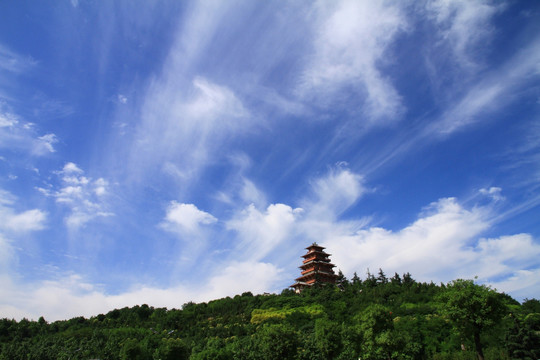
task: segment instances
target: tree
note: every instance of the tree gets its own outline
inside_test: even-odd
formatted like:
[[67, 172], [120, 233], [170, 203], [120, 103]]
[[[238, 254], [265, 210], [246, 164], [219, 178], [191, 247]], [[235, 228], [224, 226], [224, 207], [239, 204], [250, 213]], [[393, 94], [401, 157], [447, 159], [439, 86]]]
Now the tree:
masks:
[[146, 348], [141, 345], [140, 341], [136, 339], [130, 338], [125, 341], [122, 348], [120, 352], [120, 358], [124, 360], [150, 360], [150, 357], [148, 353]]
[[355, 271], [351, 280], [351, 284], [356, 290], [362, 285], [362, 281]]
[[396, 271], [395, 274], [391, 279], [391, 282], [392, 284], [400, 286], [402, 283], [402, 281], [400, 276]]
[[514, 317], [514, 325], [510, 328], [506, 338], [506, 345], [511, 359], [517, 359], [532, 360], [540, 358], [540, 314], [534, 313], [526, 316], [524, 320]]
[[168, 339], [162, 339], [160, 346], [155, 350], [154, 355], [154, 359], [165, 360], [187, 360], [190, 356], [190, 352], [188, 346], [181, 339], [173, 338]]
[[379, 270], [377, 280], [377, 284], [385, 284], [389, 281], [388, 280], [386, 276], [386, 275], [382, 269], [383, 268], [379, 268]]
[[277, 324], [273, 325], [265, 325], [255, 333], [256, 343], [256, 347], [258, 354], [263, 360], [284, 359], [295, 359], [297, 355], [297, 350], [299, 345], [298, 336], [294, 329], [289, 326], [281, 324]]
[[365, 285], [369, 288], [375, 287], [377, 284], [377, 279], [370, 271], [368, 267], [366, 274], [366, 279], [364, 282]]
[[503, 316], [506, 309], [506, 305], [502, 300], [501, 296], [496, 291], [485, 285], [476, 285], [473, 280], [468, 280], [458, 279], [449, 283], [445, 290], [438, 296], [441, 303], [441, 312], [451, 320], [456, 330], [465, 338], [472, 336], [475, 346], [476, 353], [479, 360], [484, 360], [481, 338], [482, 331], [488, 327], [495, 325]]
[[372, 304], [363, 310], [356, 318], [358, 324], [356, 328], [360, 342], [359, 356], [360, 354], [362, 359], [371, 360], [404, 359], [408, 357], [405, 353], [405, 342], [400, 335], [394, 329], [392, 314], [389, 308], [378, 304]]
[[349, 282], [341, 270], [339, 270], [338, 273], [336, 280], [336, 284], [338, 287], [338, 288], [342, 289], [346, 288], [349, 284]]
[[415, 282], [410, 273], [408, 272], [404, 274], [403, 275], [403, 279], [402, 283], [406, 286], [411, 286]]
[[320, 318], [315, 321], [315, 335], [316, 345], [319, 351], [324, 359], [332, 359], [336, 358], [340, 351], [342, 346], [341, 341], [341, 327], [336, 323], [328, 320], [324, 318]]
[[523, 302], [522, 306], [522, 310], [525, 314], [534, 313], [540, 313], [540, 301], [536, 299], [528, 299], [526, 298]]

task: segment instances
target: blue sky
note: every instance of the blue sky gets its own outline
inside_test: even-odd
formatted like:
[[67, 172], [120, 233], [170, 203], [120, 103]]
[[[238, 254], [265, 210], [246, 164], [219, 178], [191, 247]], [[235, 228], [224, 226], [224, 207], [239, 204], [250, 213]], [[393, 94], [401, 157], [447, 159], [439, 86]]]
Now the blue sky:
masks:
[[178, 308], [187, 301], [203, 301], [244, 292], [279, 292], [294, 282], [305, 247], [315, 241], [326, 247], [334, 263], [348, 276], [383, 270], [388, 274], [410, 272], [416, 280], [440, 282], [473, 277], [521, 300], [540, 296], [540, 4], [535, 1], [273, 1], [63, 1], [3, 1], [0, 5], [0, 284], [0, 317], [62, 319], [80, 315], [89, 316], [141, 303]]

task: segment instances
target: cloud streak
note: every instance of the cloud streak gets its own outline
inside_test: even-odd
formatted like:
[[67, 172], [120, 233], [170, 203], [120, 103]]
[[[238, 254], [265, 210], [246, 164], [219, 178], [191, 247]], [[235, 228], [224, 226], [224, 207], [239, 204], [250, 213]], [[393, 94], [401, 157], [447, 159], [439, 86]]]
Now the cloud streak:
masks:
[[247, 121], [249, 112], [245, 109], [241, 102], [230, 89], [213, 83], [204, 78], [196, 77], [189, 86], [191, 91], [185, 92], [182, 85], [172, 85], [165, 80], [169, 75], [174, 76], [179, 70], [173, 67], [164, 71], [163, 80], [154, 84], [150, 90], [143, 108], [141, 120], [133, 146], [133, 171], [139, 173], [166, 162], [168, 173], [174, 172], [179, 180], [189, 181], [215, 157], [219, 148], [226, 142], [227, 138], [245, 130], [248, 125]]
[[58, 142], [56, 135], [52, 133], [41, 135], [37, 132], [35, 124], [21, 120], [19, 116], [13, 112], [9, 110], [8, 104], [0, 99], [0, 150], [18, 151], [36, 156], [43, 156], [55, 152], [54, 144]]
[[407, 20], [400, 7], [382, 2], [347, 1], [331, 2], [318, 2], [314, 9], [316, 21], [316, 35], [314, 41], [314, 53], [302, 75], [298, 90], [302, 98], [311, 98], [320, 103], [328, 105], [336, 103], [336, 98], [342, 96], [344, 92], [352, 90], [361, 103], [361, 111], [365, 115], [368, 124], [393, 121], [399, 118], [404, 108], [400, 96], [388, 77], [379, 70], [379, 65], [388, 54], [387, 50], [398, 34], [407, 29]]

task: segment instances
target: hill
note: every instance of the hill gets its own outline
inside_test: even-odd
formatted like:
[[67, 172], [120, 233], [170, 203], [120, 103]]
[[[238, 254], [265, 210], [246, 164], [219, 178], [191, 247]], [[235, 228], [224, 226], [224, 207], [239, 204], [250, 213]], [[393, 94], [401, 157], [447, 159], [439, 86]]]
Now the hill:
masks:
[[485, 355], [485, 359], [538, 359], [540, 354], [540, 301], [533, 299], [519, 303], [509, 296], [467, 280], [457, 280], [447, 284], [419, 283], [408, 274], [388, 278], [381, 269], [376, 277], [370, 273], [364, 281], [356, 276], [350, 281], [340, 274], [338, 285], [309, 288], [298, 294], [286, 288], [281, 294], [255, 295], [248, 293], [203, 303], [186, 303], [179, 309], [154, 308], [147, 305], [118, 309], [88, 319], [81, 317], [49, 323], [41, 317], [38, 321], [0, 319], [0, 359], [194, 359], [415, 359], [472, 359]]

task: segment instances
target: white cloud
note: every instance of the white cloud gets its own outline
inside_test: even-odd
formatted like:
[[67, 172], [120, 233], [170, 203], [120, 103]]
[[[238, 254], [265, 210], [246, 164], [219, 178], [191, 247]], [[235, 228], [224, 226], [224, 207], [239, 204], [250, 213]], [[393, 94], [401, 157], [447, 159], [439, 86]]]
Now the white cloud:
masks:
[[51, 133], [43, 135], [39, 135], [32, 123], [28, 122], [21, 118], [17, 112], [13, 110], [8, 102], [12, 98], [9, 96], [2, 96], [2, 90], [12, 88], [13, 84], [15, 83], [11, 77], [16, 76], [29, 70], [37, 64], [32, 58], [23, 56], [12, 51], [0, 43], [0, 149], [6, 148], [12, 151], [17, 151], [21, 150], [37, 156], [42, 156], [56, 151], [53, 146], [57, 141], [56, 135]]
[[13, 127], [17, 125], [18, 123], [17, 117], [13, 114], [9, 113], [0, 113], [0, 127]]
[[294, 224], [296, 220], [302, 213], [302, 209], [298, 208], [294, 209], [288, 205], [280, 204], [270, 204], [264, 212], [256, 209], [254, 205], [250, 205], [239, 213], [233, 218], [227, 222], [227, 229], [237, 231], [240, 242], [236, 247], [235, 251], [242, 253], [241, 258], [248, 258], [256, 260], [262, 259], [285, 240], [291, 237], [294, 232]]
[[62, 276], [57, 279], [24, 285], [15, 282], [8, 276], [0, 276], [0, 286], [3, 290], [0, 294], [0, 311], [5, 317], [20, 319], [24, 317], [36, 320], [40, 316], [44, 316], [48, 321], [52, 321], [71, 318], [77, 316], [89, 317], [101, 313], [105, 313], [113, 309], [143, 304], [158, 307], [179, 308], [185, 303], [192, 301], [200, 302], [228, 296], [233, 296], [246, 291], [257, 293], [275, 290], [276, 282], [282, 272], [272, 264], [259, 262], [248, 261], [246, 262], [233, 262], [223, 266], [219, 266], [215, 273], [195, 286], [188, 286], [181, 284], [167, 288], [161, 288], [149, 286], [143, 284], [135, 285], [128, 291], [117, 294], [108, 294], [100, 287], [86, 281], [78, 274], [70, 274]]
[[42, 211], [37, 209], [33, 209], [9, 216], [4, 215], [4, 223], [3, 227], [10, 230], [18, 232], [25, 231], [31, 231], [40, 230], [44, 228], [44, 224], [46, 219], [46, 213]]
[[256, 294], [276, 290], [275, 286], [279, 283], [281, 272], [276, 266], [270, 263], [251, 261], [234, 261], [230, 263], [221, 271], [211, 278], [208, 283], [209, 287], [209, 291], [203, 296], [209, 297], [213, 299], [225, 296], [234, 296], [243, 292], [250, 291]]
[[0, 205], [13, 205], [17, 198], [7, 191], [0, 189]]
[[[358, 231], [344, 227], [337, 227], [325, 234], [323, 243], [334, 253], [333, 260], [345, 272], [350, 274], [354, 271], [364, 271], [367, 267], [373, 272], [380, 268], [389, 273], [411, 272], [416, 279], [423, 281], [447, 281], [457, 278], [471, 278], [478, 275], [482, 281], [496, 284], [500, 278], [516, 277], [521, 271], [539, 266], [540, 245], [527, 234], [520, 234], [492, 239], [478, 239], [479, 235], [490, 227], [493, 215], [488, 208], [476, 207], [469, 210], [465, 209], [454, 198], [447, 198], [430, 205], [413, 224], [395, 232], [381, 228], [369, 228]], [[540, 286], [538, 279], [536, 286]]]
[[535, 37], [530, 44], [519, 51], [506, 63], [502, 66], [490, 72], [476, 84], [465, 91], [463, 96], [446, 106], [446, 111], [426, 129], [424, 135], [431, 138], [434, 133], [440, 135], [448, 135], [465, 127], [480, 121], [492, 119], [488, 115], [499, 109], [515, 99], [512, 95], [533, 79], [540, 76], [540, 37]]
[[532, 298], [531, 294], [540, 294], [540, 273], [540, 269], [536, 268], [537, 269], [525, 270], [518, 270], [509, 278], [499, 281], [492, 282], [492, 285], [499, 291], [503, 291], [521, 299], [528, 298]]
[[509, 236], [503, 236], [493, 239], [481, 239], [473, 249], [478, 255], [478, 262], [482, 264], [477, 275], [481, 278], [486, 279], [491, 279], [498, 276], [508, 277], [510, 275], [515, 276], [514, 270], [518, 269], [519, 271], [530, 268], [532, 266], [538, 266], [538, 258], [540, 258], [540, 246], [534, 242], [532, 237], [528, 234], [518, 234]]
[[350, 171], [349, 169], [337, 168], [329, 171], [328, 175], [315, 180], [312, 185], [313, 194], [311, 198], [304, 201], [302, 206], [309, 212], [310, 216], [315, 218], [334, 219], [341, 214], [357, 201], [367, 190], [363, 185], [363, 177]]
[[179, 203], [173, 200], [168, 207], [166, 213], [165, 221], [162, 223], [162, 227], [168, 230], [192, 233], [197, 232], [200, 228], [201, 225], [209, 225], [218, 222], [216, 218], [210, 214], [198, 209], [194, 204], [189, 204]]
[[54, 144], [58, 142], [56, 135], [51, 133], [39, 136], [35, 128], [34, 124], [21, 120], [19, 116], [11, 111], [5, 101], [0, 100], [0, 149], [5, 148], [14, 151], [21, 150], [36, 156], [41, 156], [55, 152]]
[[[399, 32], [406, 29], [407, 23], [403, 11], [394, 3], [344, 0], [337, 2], [319, 2], [316, 7], [316, 37], [314, 41], [314, 54], [302, 76], [299, 92], [303, 97], [314, 97], [320, 103], [341, 95], [339, 90], [355, 89], [356, 95], [364, 101], [362, 109], [371, 122], [395, 120], [404, 109], [400, 97], [388, 78], [384, 76], [378, 68], [380, 61], [388, 60], [386, 50], [392, 43]], [[337, 103], [332, 100], [332, 107]]]
[[3, 218], [0, 222], [0, 231], [12, 233], [19, 233], [40, 230], [44, 229], [47, 216], [47, 213], [41, 210], [37, 209], [28, 210], [18, 213], [14, 209], [17, 199], [11, 194], [3, 190], [0, 190], [0, 218]]
[[117, 97], [118, 102], [122, 104], [126, 104], [128, 100], [127, 97], [121, 94], [118, 94]]
[[105, 179], [101, 178], [98, 178], [94, 183], [95, 188], [94, 189], [94, 193], [98, 196], [100, 197], [106, 194], [107, 192], [108, 183]]
[[[291, 259], [291, 246], [301, 245], [316, 241], [327, 247], [335, 264], [349, 276], [356, 271], [362, 276], [367, 267], [374, 273], [380, 267], [388, 273], [412, 273], [415, 278], [422, 281], [446, 282], [456, 278], [469, 278], [479, 276], [480, 280], [497, 285], [503, 290], [517, 289], [516, 296], [525, 293], [525, 288], [516, 284], [512, 286], [499, 279], [506, 279], [525, 276], [539, 267], [540, 244], [528, 234], [520, 234], [481, 239], [482, 234], [490, 229], [500, 216], [495, 210], [493, 203], [483, 206], [477, 205], [467, 209], [454, 198], [443, 198], [427, 206], [411, 224], [401, 229], [393, 230], [370, 226], [370, 218], [341, 219], [341, 215], [355, 203], [366, 191], [361, 176], [343, 168], [331, 169], [328, 174], [312, 182], [312, 192], [302, 202], [302, 208], [295, 209], [285, 204], [271, 204], [264, 212], [252, 205], [238, 213], [227, 223], [227, 228], [236, 232], [240, 241], [232, 250], [236, 254], [257, 260], [271, 259], [282, 266]], [[480, 191], [496, 200], [502, 198], [500, 188], [492, 187]], [[528, 277], [528, 282], [540, 287], [540, 281]]]
[[162, 170], [174, 175], [177, 181], [184, 184], [196, 178], [200, 171], [223, 155], [222, 149], [228, 141], [245, 132], [251, 127], [250, 114], [236, 94], [230, 87], [213, 82], [210, 78], [199, 76], [196, 71], [199, 57], [214, 35], [222, 19], [227, 19], [226, 13], [238, 8], [231, 2], [197, 2], [186, 8], [185, 21], [181, 21], [168, 55], [164, 62], [161, 73], [149, 83], [141, 108], [139, 122], [135, 127], [135, 133], [130, 146], [131, 159], [128, 171], [131, 180], [141, 181], [147, 174]]
[[[361, 274], [368, 267], [375, 273], [379, 267], [388, 273], [410, 271], [415, 279], [423, 281], [447, 281], [460, 277], [470, 278], [476, 276], [515, 296], [525, 296], [540, 287], [538, 274], [540, 246], [528, 233], [490, 238], [479, 238], [483, 232], [489, 229], [494, 215], [491, 208], [477, 206], [467, 209], [454, 198], [443, 198], [427, 206], [410, 225], [394, 231], [378, 227], [371, 227], [363, 220], [341, 220], [340, 215], [360, 197], [364, 190], [361, 176], [346, 169], [334, 169], [320, 179], [313, 181], [313, 191], [304, 204], [320, 210], [294, 208], [284, 204], [272, 204], [260, 211], [253, 204], [236, 213], [226, 224], [227, 230], [235, 232], [239, 241], [231, 244], [233, 256], [220, 257], [222, 262], [216, 262], [209, 275], [197, 284], [180, 284], [167, 288], [139, 284], [122, 293], [112, 294], [74, 274], [26, 285], [14, 283], [8, 275], [0, 276], [0, 285], [4, 291], [0, 295], [0, 311], [8, 316], [36, 318], [42, 315], [49, 320], [63, 319], [75, 316], [91, 316], [117, 308], [145, 303], [153, 306], [178, 307], [187, 301], [206, 301], [247, 291], [257, 293], [280, 290], [288, 278], [294, 278], [298, 273], [287, 274], [279, 267], [285, 262], [290, 262], [291, 248], [315, 241], [327, 247], [335, 264], [350, 277], [355, 270]], [[163, 224], [199, 232], [218, 221], [215, 217], [191, 204], [184, 204], [173, 201], [169, 206]], [[8, 256], [11, 246], [5, 241], [0, 241], [0, 258]], [[15, 199], [8, 194], [0, 198], [3, 204], [12, 204]], [[334, 197], [328, 194], [333, 189], [340, 194]], [[329, 214], [326, 219], [319, 214]]]
[[58, 142], [58, 140], [55, 134], [47, 134], [37, 138], [33, 152], [38, 155], [46, 153], [51, 153], [55, 152], [53, 145], [54, 144]]
[[[47, 213], [41, 210], [35, 209], [17, 212], [18, 199], [10, 193], [0, 188], [0, 285], [2, 291], [0, 297], [6, 296], [9, 300], [9, 293], [8, 289], [2, 286], [5, 279], [9, 279], [9, 275], [12, 270], [12, 266], [17, 262], [17, 247], [12, 244], [16, 243], [20, 235], [25, 235], [29, 232], [41, 230], [46, 227]], [[17, 304], [15, 301], [12, 306], [12, 310], [17, 314]], [[0, 300], [0, 307], [2, 307], [2, 300]]]
[[266, 197], [265, 197], [264, 193], [260, 191], [254, 183], [248, 179], [242, 178], [243, 182], [240, 194], [241, 198], [244, 203], [250, 203], [254, 205], [259, 208], [264, 207], [267, 203]]
[[480, 195], [481, 194], [489, 197], [495, 201], [499, 201], [504, 200], [504, 196], [501, 195], [502, 189], [499, 187], [490, 187], [489, 189], [483, 188], [479, 190]]
[[450, 45], [453, 52], [454, 57], [460, 65], [467, 67], [475, 67], [475, 51], [487, 43], [493, 34], [493, 28], [490, 23], [494, 15], [501, 10], [504, 5], [491, 2], [487, 0], [476, 1], [458, 0], [435, 0], [427, 3], [428, 14], [438, 24], [441, 38]]
[[72, 162], [67, 162], [64, 166], [62, 172], [65, 174], [70, 174], [74, 173], [79, 174], [83, 173], [83, 169], [82, 171], [77, 165]]
[[[14, 52], [5, 46], [0, 43], [0, 75], [1, 71], [5, 71], [9, 73], [13, 73], [17, 74], [26, 71], [35, 65], [37, 62], [30, 57], [26, 57]], [[0, 85], [2, 79], [0, 76]]]
[[70, 230], [77, 230], [89, 222], [96, 218], [114, 216], [114, 213], [107, 210], [108, 206], [106, 196], [108, 192], [109, 182], [102, 178], [94, 180], [83, 175], [84, 171], [78, 167], [75, 163], [67, 162], [61, 170], [54, 173], [61, 177], [61, 185], [56, 188], [52, 187], [50, 189], [38, 188], [39, 191], [46, 196], [50, 196], [54, 197], [57, 203], [62, 204], [70, 209], [70, 213], [63, 219]]
[[248, 112], [233, 92], [226, 87], [215, 84], [203, 78], [198, 77], [189, 85], [169, 81], [168, 76], [174, 76], [179, 71], [174, 66], [164, 72], [162, 81], [155, 83], [150, 90], [143, 107], [141, 122], [138, 127], [133, 149], [132, 173], [144, 176], [148, 169], [160, 164], [161, 170], [174, 175], [177, 179], [187, 181], [191, 179], [203, 168], [221, 154], [220, 149], [231, 135], [243, 133], [248, 126]]

